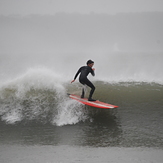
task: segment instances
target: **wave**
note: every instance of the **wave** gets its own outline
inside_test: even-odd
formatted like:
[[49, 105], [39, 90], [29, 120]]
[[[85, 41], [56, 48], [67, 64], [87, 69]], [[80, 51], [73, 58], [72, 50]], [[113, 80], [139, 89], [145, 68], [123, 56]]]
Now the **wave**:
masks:
[[85, 116], [83, 113], [81, 105], [75, 101], [71, 100], [67, 97], [67, 93], [65, 85], [60, 75], [57, 74], [48, 69], [36, 68], [38, 69], [31, 69], [21, 76], [20, 77], [1, 85], [0, 92], [0, 113], [1, 119], [7, 123], [13, 124], [17, 122], [24, 121], [34, 121], [32, 120], [40, 121], [43, 123], [50, 123], [58, 125], [58, 126], [66, 124], [71, 124], [76, 123], [81, 120], [85, 120]]
[[[67, 96], [67, 92], [72, 93], [81, 94], [81, 85], [77, 82], [74, 84], [69, 85], [67, 81], [60, 75], [49, 69], [43, 68], [33, 68], [35, 69], [30, 69], [24, 74], [14, 79], [4, 83], [1, 83], [0, 88], [0, 115], [1, 121], [4, 121], [6, 123], [13, 124], [21, 122], [27, 123], [33, 121], [41, 123], [50, 123], [54, 125], [61, 126], [69, 124], [75, 124], [82, 121], [83, 122], [87, 120], [92, 121], [93, 116], [97, 115], [97, 112], [100, 112], [100, 109], [92, 109], [91, 107], [87, 107], [71, 99]], [[155, 107], [161, 107], [163, 104], [162, 96], [163, 94], [163, 85], [155, 83], [137, 82], [114, 82], [94, 81], [95, 87], [96, 85], [96, 90], [93, 97], [102, 101], [117, 105], [119, 105], [119, 108], [134, 107], [144, 107], [148, 108]], [[89, 92], [89, 87], [87, 90], [87, 97]]]

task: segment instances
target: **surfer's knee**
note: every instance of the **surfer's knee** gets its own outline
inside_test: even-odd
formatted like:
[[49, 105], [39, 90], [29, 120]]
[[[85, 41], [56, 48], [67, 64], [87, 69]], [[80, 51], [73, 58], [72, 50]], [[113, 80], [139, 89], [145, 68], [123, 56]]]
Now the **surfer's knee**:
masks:
[[96, 89], [94, 85], [91, 87], [94, 92], [95, 90]]

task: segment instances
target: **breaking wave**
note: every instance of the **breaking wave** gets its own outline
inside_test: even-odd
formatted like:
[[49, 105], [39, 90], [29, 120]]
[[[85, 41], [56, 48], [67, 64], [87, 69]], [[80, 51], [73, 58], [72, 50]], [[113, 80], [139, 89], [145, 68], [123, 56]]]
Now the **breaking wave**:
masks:
[[22, 121], [38, 121], [44, 123], [51, 123], [60, 126], [67, 124], [73, 124], [86, 119], [83, 109], [82, 105], [71, 99], [67, 97], [67, 93], [65, 84], [62, 79], [61, 76], [48, 69], [44, 68], [38, 68], [34, 69], [29, 69], [26, 73], [19, 77], [11, 81], [1, 84], [0, 91], [0, 114], [1, 120], [11, 124]]

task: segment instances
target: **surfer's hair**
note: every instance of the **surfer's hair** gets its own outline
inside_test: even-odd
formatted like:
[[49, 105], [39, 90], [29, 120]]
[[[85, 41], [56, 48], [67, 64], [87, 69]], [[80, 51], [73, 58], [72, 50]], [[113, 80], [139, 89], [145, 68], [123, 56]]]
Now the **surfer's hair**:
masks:
[[91, 64], [95, 62], [91, 60], [88, 60], [86, 64], [88, 64], [86, 65]]

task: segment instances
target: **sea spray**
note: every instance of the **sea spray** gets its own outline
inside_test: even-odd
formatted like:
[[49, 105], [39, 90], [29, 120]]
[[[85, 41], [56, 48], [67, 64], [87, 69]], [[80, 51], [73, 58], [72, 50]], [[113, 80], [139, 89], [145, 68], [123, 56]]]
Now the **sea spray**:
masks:
[[31, 121], [38, 121], [44, 123], [51, 123], [59, 126], [69, 124], [74, 124], [86, 118], [82, 109], [82, 105], [68, 98], [64, 81], [62, 76], [46, 68], [34, 68], [27, 71], [27, 72], [20, 76], [16, 78], [1, 85], [0, 90], [0, 115], [1, 119], [7, 123], [13, 124], [17, 122], [24, 121], [26, 122]]
[[82, 104], [81, 104], [76, 101], [69, 99], [67, 99], [65, 100], [57, 106], [58, 108], [58, 112], [57, 116], [54, 120], [53, 123], [57, 124], [57, 126], [62, 126], [68, 124], [75, 124], [79, 122], [80, 121], [84, 121], [88, 118], [84, 111]]

